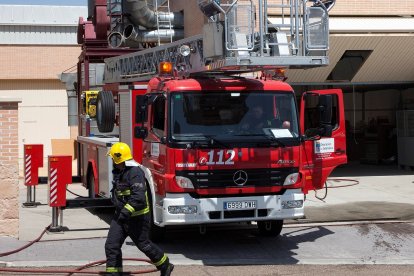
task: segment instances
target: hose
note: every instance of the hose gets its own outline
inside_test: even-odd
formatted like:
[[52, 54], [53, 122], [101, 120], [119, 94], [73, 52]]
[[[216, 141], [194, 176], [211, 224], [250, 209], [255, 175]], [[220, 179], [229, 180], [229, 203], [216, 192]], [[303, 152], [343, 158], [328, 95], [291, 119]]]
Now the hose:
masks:
[[[74, 270], [43, 270], [45, 269], [39, 270], [26, 269], [8, 268], [0, 268], [0, 272], [13, 273], [35, 273], [50, 274], [67, 273], [67, 275], [71, 275], [76, 273], [91, 274], [96, 274], [98, 275], [102, 273], [98, 271], [81, 271], [84, 269], [89, 268], [93, 266], [100, 265], [106, 263], [106, 260], [99, 260], [101, 261], [96, 261], [77, 268]], [[43, 230], [39, 237], [20, 248], [11, 251], [0, 253], [0, 257], [8, 256], [21, 251], [27, 248], [40, 240], [46, 232], [46, 231], [50, 229], [51, 223]], [[132, 274], [130, 275], [137, 274], [141, 274], [155, 272], [158, 270], [156, 269], [148, 269], [150, 270], [133, 271], [128, 273]], [[123, 260], [133, 261], [146, 262], [152, 264], [151, 260], [136, 258], [123, 258]]]
[[[100, 260], [85, 265], [77, 268], [74, 270], [62, 270], [44, 269], [38, 270], [28, 269], [6, 268], [0, 268], [0, 272], [13, 273], [26, 273], [37, 274], [35, 273], [42, 274], [61, 274], [65, 273], [67, 276], [72, 275], [78, 273], [96, 275], [102, 275], [102, 272], [98, 271], [82, 271], [84, 269], [99, 265], [106, 263], [106, 260]], [[126, 272], [130, 275], [150, 273], [158, 271], [156, 268], [152, 269]], [[133, 261], [146, 262], [153, 265], [151, 261], [146, 259], [134, 258], [123, 258], [123, 260]]]
[[12, 251], [0, 253], [0, 257], [2, 257], [10, 255], [21, 251], [26, 248], [27, 248], [32, 245], [36, 242], [38, 242], [46, 232], [51, 226], [51, 224], [45, 228], [39, 237], [22, 247], [19, 248]]

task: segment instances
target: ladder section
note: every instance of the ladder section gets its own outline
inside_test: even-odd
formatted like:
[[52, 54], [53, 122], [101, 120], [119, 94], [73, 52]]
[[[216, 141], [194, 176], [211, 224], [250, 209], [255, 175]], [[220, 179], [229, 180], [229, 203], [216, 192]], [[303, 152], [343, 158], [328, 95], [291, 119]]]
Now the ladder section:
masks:
[[171, 14], [170, 4], [170, 0], [154, 0], [155, 4], [155, 10], [157, 13], [157, 20], [158, 40], [158, 45], [161, 45], [161, 39], [159, 34], [161, 33], [161, 26], [164, 26], [163, 30], [164, 29], [170, 30], [169, 31], [169, 43], [173, 43], [172, 28], [173, 30], [171, 18], [170, 16], [161, 16], [164, 14]]
[[[165, 61], [172, 62], [177, 76], [187, 76], [192, 73], [209, 70], [204, 65], [202, 57], [203, 36], [199, 35], [152, 48], [133, 53], [106, 59], [105, 60], [105, 72], [104, 77], [106, 83], [119, 83], [137, 81], [145, 81], [157, 75], [158, 67], [159, 63]], [[185, 56], [181, 54], [183, 47], [191, 49], [192, 54]]]
[[259, 71], [267, 71], [282, 68], [310, 68], [328, 65], [329, 34], [328, 17], [328, 9], [323, 0], [212, 0], [198, 0], [200, 9], [208, 19], [203, 28], [202, 35], [181, 40], [131, 54], [106, 59], [105, 82], [120, 82], [143, 81], [156, 75], [158, 66], [161, 61], [173, 62], [176, 76], [189, 76], [193, 74], [236, 74]]

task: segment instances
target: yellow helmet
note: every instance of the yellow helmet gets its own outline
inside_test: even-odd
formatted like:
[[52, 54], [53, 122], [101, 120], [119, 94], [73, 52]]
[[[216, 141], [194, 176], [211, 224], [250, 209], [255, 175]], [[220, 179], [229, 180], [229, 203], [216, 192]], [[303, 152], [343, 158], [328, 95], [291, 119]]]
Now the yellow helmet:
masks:
[[126, 143], [120, 142], [116, 142], [118, 143], [113, 144], [109, 151], [108, 151], [107, 155], [110, 156], [115, 164], [119, 164], [128, 160], [132, 159], [132, 156], [130, 148]]

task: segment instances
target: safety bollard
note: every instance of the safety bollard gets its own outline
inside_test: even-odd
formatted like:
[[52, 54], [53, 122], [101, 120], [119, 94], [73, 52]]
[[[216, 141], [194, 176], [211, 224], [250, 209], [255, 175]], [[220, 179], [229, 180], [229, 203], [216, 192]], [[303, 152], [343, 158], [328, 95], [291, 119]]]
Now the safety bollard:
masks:
[[27, 188], [27, 197], [26, 202], [22, 203], [24, 207], [35, 207], [41, 203], [36, 201], [36, 187], [39, 182], [38, 171], [39, 167], [43, 167], [43, 144], [29, 144], [24, 146], [24, 177], [25, 183], [24, 183]]
[[62, 211], [62, 207], [66, 207], [66, 186], [71, 183], [72, 179], [72, 156], [48, 156], [48, 190], [49, 198], [48, 202], [50, 207], [52, 207], [52, 223], [49, 232], [60, 232], [64, 229], [62, 225], [63, 221], [61, 220], [59, 226], [58, 218], [63, 216]]

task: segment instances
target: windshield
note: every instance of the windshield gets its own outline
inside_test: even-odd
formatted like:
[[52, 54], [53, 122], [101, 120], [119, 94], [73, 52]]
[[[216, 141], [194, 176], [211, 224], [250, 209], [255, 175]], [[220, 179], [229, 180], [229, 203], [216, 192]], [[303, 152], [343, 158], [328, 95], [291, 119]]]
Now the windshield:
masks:
[[209, 92], [207, 93], [177, 92], [172, 94], [171, 103], [172, 116], [171, 117], [171, 133], [172, 139], [180, 141], [186, 141], [201, 138], [230, 136], [247, 137], [260, 136], [264, 137], [269, 136], [280, 139], [286, 139], [299, 137], [298, 124], [294, 94], [290, 92], [264, 92], [260, 91], [238, 92]]

